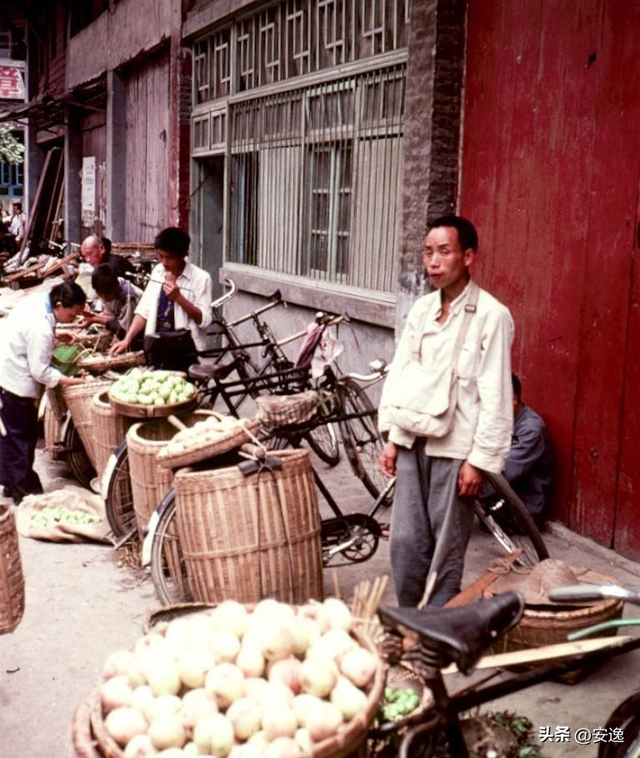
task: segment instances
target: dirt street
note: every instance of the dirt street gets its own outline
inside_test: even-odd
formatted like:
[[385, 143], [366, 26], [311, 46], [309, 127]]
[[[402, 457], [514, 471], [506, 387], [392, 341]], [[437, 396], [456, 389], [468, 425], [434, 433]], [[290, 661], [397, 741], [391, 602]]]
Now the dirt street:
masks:
[[[110, 652], [130, 646], [142, 632], [148, 613], [157, 607], [152, 585], [146, 572], [117, 567], [115, 554], [109, 547], [91, 544], [61, 545], [20, 539], [27, 594], [26, 614], [16, 631], [0, 638], [0, 758], [22, 758], [26, 756], [69, 758], [72, 712], [95, 688], [103, 661]], [[637, 686], [638, 654], [607, 664], [577, 685], [545, 684], [508, 698], [492, 707], [507, 708], [533, 719], [537, 734], [540, 727], [549, 727], [553, 735], [557, 726], [570, 726], [572, 735], [569, 743], [547, 742], [542, 753], [553, 758], [595, 757], [596, 745], [577, 745], [572, 734], [577, 727], [592, 729], [603, 726], [612, 707]], [[640, 573], [638, 566], [558, 526], [545, 533], [552, 556], [615, 576], [622, 584], [640, 590]], [[325, 477], [330, 488], [341, 495], [340, 501], [346, 510], [365, 510], [371, 500], [345, 467], [340, 466]], [[371, 578], [388, 572], [388, 545], [384, 541], [374, 558], [366, 563], [338, 570], [337, 577], [342, 593], [349, 598], [354, 585], [362, 578]], [[501, 554], [491, 538], [476, 530], [468, 554], [466, 578], [467, 582], [482, 573], [486, 565]], [[50, 463], [40, 451], [37, 463], [49, 489], [63, 484], [64, 466]], [[325, 570], [325, 591], [333, 594], [334, 574]], [[384, 599], [393, 603], [393, 593], [390, 586]]]

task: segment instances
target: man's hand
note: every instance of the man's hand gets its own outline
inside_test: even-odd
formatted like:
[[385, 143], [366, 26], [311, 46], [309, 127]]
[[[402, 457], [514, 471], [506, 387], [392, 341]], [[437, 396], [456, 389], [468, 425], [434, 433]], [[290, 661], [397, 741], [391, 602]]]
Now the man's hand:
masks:
[[168, 299], [174, 302], [180, 298], [181, 294], [179, 287], [177, 285], [177, 278], [172, 274], [166, 271], [165, 276], [165, 282], [163, 285], [163, 290], [166, 295]]
[[477, 468], [465, 461], [460, 468], [457, 481], [458, 489], [458, 495], [461, 497], [473, 497], [477, 496], [484, 480], [484, 476], [481, 470]]
[[57, 343], [71, 344], [76, 341], [75, 335], [74, 335], [69, 332], [59, 332], [61, 333], [56, 333], [55, 338]]
[[397, 447], [394, 442], [387, 441], [380, 455], [379, 462], [379, 466], [381, 471], [385, 476], [390, 477], [395, 476], [396, 472], [396, 464], [398, 452]]
[[129, 347], [129, 343], [127, 339], [115, 341], [109, 349], [109, 353], [112, 355], [118, 355], [128, 351]]

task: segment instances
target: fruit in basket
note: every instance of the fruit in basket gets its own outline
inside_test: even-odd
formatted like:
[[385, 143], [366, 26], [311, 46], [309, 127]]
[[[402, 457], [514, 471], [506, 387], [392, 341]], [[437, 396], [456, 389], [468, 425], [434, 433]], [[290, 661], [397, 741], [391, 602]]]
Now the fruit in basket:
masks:
[[312, 753], [316, 743], [333, 736], [369, 706], [371, 686], [379, 664], [376, 655], [361, 647], [349, 628], [353, 620], [349, 612], [334, 600], [327, 604], [313, 603], [303, 609], [272, 601], [261, 601], [252, 612], [230, 600], [213, 609], [160, 624], [136, 643], [133, 651], [120, 651], [108, 657], [100, 690], [101, 707], [109, 730], [128, 758], [215, 756], [219, 758], [301, 758]]
[[125, 403], [147, 405], [158, 405], [173, 404], [190, 400], [196, 393], [196, 388], [181, 376], [171, 372], [162, 370], [151, 370], [143, 371], [136, 368], [113, 384], [109, 391], [112, 398]]
[[247, 421], [228, 416], [215, 416], [211, 415], [196, 423], [191, 427], [182, 430], [177, 433], [161, 452], [161, 458], [163, 455], [172, 456], [179, 455], [209, 445], [213, 445], [231, 433], [244, 428]]

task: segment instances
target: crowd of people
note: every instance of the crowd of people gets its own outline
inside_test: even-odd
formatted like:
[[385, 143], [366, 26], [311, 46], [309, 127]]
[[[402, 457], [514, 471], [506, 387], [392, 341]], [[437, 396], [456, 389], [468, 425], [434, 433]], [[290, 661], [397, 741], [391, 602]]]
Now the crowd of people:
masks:
[[[471, 221], [452, 214], [434, 220], [425, 239], [424, 268], [434, 291], [418, 299], [411, 309], [384, 386], [379, 411], [380, 430], [386, 440], [379, 464], [386, 476], [397, 476], [390, 532], [390, 561], [399, 605], [443, 604], [460, 591], [465, 555], [472, 528], [475, 498], [493, 498], [485, 483], [485, 472], [502, 473], [510, 482], [537, 523], [541, 525], [547, 515], [551, 486], [551, 448], [542, 418], [523, 402], [521, 384], [510, 368], [514, 323], [508, 308], [474, 282], [470, 272], [478, 252], [478, 235]], [[150, 364], [184, 371], [206, 347], [206, 330], [211, 322], [212, 276], [188, 260], [190, 236], [179, 227], [169, 227], [158, 234], [154, 241], [158, 261], [143, 292], [126, 279], [131, 264], [112, 252], [110, 240], [92, 234], [83, 241], [81, 251], [85, 266], [74, 281], [55, 285], [49, 293], [26, 298], [7, 318], [0, 348], [0, 414], [3, 430], [0, 440], [0, 482], [17, 504], [26, 495], [43, 491], [33, 466], [37, 432], [37, 402], [43, 388], [82, 382], [84, 378], [68, 378], [51, 366], [57, 326], [80, 317], [83, 325], [102, 324], [113, 334], [112, 354], [144, 348]], [[437, 544], [444, 559], [438, 567], [437, 579], [429, 586]], [[13, 230], [25, 234], [18, 221], [13, 216]]]

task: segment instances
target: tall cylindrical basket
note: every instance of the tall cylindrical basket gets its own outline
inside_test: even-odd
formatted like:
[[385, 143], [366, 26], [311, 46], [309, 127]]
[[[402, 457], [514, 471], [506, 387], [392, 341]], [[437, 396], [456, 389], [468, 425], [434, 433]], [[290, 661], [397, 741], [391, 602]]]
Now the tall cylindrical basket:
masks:
[[15, 519], [11, 506], [7, 507], [0, 506], [0, 633], [12, 632], [17, 626], [23, 615], [25, 604], [24, 582]]
[[127, 429], [132, 425], [133, 420], [123, 416], [114, 411], [110, 403], [107, 389], [95, 394], [92, 399], [93, 440], [95, 459], [95, 466], [98, 476], [102, 475], [110, 456], [125, 437]]
[[[166, 493], [172, 486], [173, 472], [169, 469], [158, 466], [157, 455], [179, 430], [166, 417], [133, 424], [126, 434], [131, 483], [135, 515], [139, 532], [142, 538], [146, 526], [153, 512]], [[210, 411], [201, 410], [178, 416], [181, 423], [189, 427], [211, 415]]]
[[305, 603], [311, 598], [322, 599], [323, 593], [320, 522], [315, 485], [308, 452], [304, 450], [285, 450], [272, 454], [280, 460], [281, 468], [259, 468], [246, 476], [235, 466], [205, 471], [179, 470], [174, 480], [178, 532], [191, 589], [196, 601], [216, 603], [230, 597], [249, 604], [269, 596], [289, 603]]
[[88, 457], [95, 469], [96, 467], [96, 457], [92, 407], [93, 396], [109, 387], [114, 381], [103, 379], [91, 380], [84, 384], [63, 387], [63, 396]]

